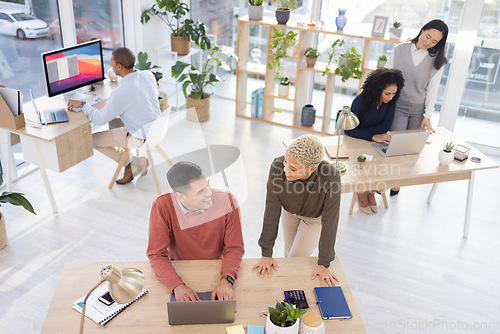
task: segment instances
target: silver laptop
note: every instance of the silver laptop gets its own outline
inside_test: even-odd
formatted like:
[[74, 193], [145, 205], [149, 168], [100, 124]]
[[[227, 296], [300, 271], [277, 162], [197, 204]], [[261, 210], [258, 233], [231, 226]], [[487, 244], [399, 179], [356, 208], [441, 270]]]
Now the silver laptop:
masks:
[[428, 131], [418, 131], [414, 132], [397, 133], [392, 134], [391, 140], [389, 144], [385, 143], [375, 143], [371, 145], [383, 156], [397, 156], [402, 155], [417, 154], [421, 152], [426, 142], [429, 135]]
[[69, 120], [65, 109], [64, 108], [60, 109], [50, 110], [40, 110], [37, 105], [31, 89], [30, 88], [30, 93], [33, 105], [37, 114], [38, 119], [41, 125], [48, 124], [64, 122], [68, 122]]
[[210, 324], [223, 323], [234, 323], [236, 300], [210, 300], [211, 296], [211, 292], [198, 292], [198, 296], [200, 297], [200, 301], [179, 302], [175, 300], [174, 294], [171, 295], [171, 301], [167, 303], [168, 320], [170, 325]]

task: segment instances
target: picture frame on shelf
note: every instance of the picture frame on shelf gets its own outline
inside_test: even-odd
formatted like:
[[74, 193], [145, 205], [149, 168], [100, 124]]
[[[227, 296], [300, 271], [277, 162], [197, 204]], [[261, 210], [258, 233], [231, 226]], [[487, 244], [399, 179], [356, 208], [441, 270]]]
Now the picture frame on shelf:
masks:
[[374, 16], [374, 19], [371, 34], [373, 36], [379, 36], [384, 37], [388, 22], [388, 17], [384, 16]]

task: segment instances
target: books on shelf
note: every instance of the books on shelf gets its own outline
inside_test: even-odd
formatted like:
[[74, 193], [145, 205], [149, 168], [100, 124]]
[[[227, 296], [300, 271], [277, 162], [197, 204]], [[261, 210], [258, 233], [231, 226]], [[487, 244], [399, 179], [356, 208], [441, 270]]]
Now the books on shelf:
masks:
[[322, 318], [326, 320], [335, 319], [351, 319], [352, 317], [351, 313], [343, 292], [342, 288], [339, 286], [334, 286], [330, 287], [315, 287], [314, 290], [319, 308], [321, 313]]
[[[99, 297], [108, 292], [108, 284], [104, 284], [92, 292], [88, 299], [87, 299], [85, 316], [87, 317], [100, 325], [104, 326], [121, 312], [147, 293], [148, 293], [148, 290], [144, 289], [141, 292], [134, 300], [126, 304], [120, 304], [114, 301], [111, 305], [107, 305], [100, 301], [99, 302]], [[84, 296], [73, 302], [73, 309], [74, 309], [81, 313], [82, 311], [82, 306], [85, 296]]]
[[264, 88], [259, 88], [251, 93], [251, 117], [259, 118], [263, 118], [264, 96]]

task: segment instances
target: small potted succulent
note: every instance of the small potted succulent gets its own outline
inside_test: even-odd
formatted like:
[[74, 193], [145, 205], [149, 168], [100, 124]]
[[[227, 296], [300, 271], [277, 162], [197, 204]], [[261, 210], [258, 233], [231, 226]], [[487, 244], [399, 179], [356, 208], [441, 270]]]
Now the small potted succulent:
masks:
[[262, 20], [263, 16], [264, 9], [263, 2], [265, 0], [248, 0], [249, 4], [248, 10], [249, 16], [249, 20], [255, 20], [257, 21]]
[[277, 302], [275, 308], [270, 307], [268, 308], [269, 312], [268, 317], [266, 323], [266, 334], [298, 333], [300, 321], [300, 317], [308, 312], [302, 309], [294, 309], [289, 303], [285, 302]]
[[377, 63], [377, 69], [382, 68], [384, 67], [387, 61], [387, 56], [385, 54], [381, 54], [383, 55], [379, 56]]
[[306, 57], [307, 68], [308, 67], [314, 67], [315, 63], [316, 63], [317, 59], [320, 55], [320, 54], [317, 49], [310, 47], [305, 50], [304, 54]]
[[[22, 206], [26, 210], [36, 215], [36, 214], [30, 202], [26, 199], [22, 193], [10, 192], [3, 192], [0, 196], [0, 203], [7, 203], [18, 206]], [[5, 223], [5, 219], [2, 213], [0, 211], [0, 250], [6, 247], [8, 243], [8, 239], [7, 237]]]
[[288, 77], [285, 77], [281, 78], [278, 88], [278, 96], [287, 97], [288, 97], [289, 93], [290, 83], [291, 83]]
[[438, 155], [439, 163], [446, 166], [450, 164], [451, 164], [454, 158], [454, 154], [452, 151], [454, 147], [454, 146], [452, 142], [446, 142], [443, 146], [443, 150], [440, 151]]
[[292, 10], [296, 9], [298, 5], [298, 1], [296, 0], [272, 0], [272, 3], [276, 5], [276, 11], [275, 13], [278, 24], [281, 24], [286, 25], [290, 17], [291, 10]]
[[402, 23], [398, 21], [394, 21], [393, 24], [393, 26], [389, 28], [390, 38], [390, 39], [394, 39], [401, 40], [402, 35], [403, 31], [403, 28], [401, 28], [402, 24]]
[[365, 165], [366, 159], [367, 158], [363, 155], [359, 156], [357, 158], [358, 163], [358, 167], [359, 169], [363, 169]]

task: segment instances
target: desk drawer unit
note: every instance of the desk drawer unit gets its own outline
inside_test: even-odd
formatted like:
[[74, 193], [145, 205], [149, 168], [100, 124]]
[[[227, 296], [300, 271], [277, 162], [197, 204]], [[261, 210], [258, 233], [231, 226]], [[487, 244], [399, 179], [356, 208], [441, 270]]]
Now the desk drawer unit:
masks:
[[[57, 137], [52, 141], [37, 140], [27, 136], [22, 136], [21, 140], [23, 151], [25, 161], [39, 165], [43, 165], [47, 169], [59, 172], [62, 172], [93, 155], [92, 137], [90, 124], [86, 124], [82, 126]], [[40, 161], [40, 156], [43, 161]]]

